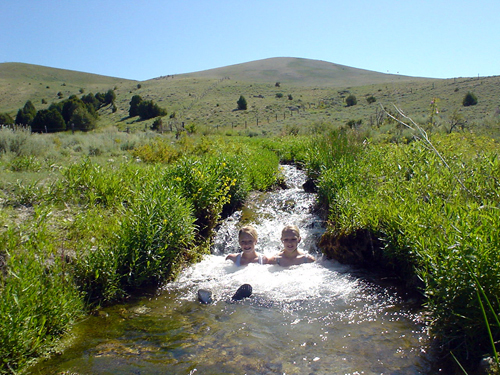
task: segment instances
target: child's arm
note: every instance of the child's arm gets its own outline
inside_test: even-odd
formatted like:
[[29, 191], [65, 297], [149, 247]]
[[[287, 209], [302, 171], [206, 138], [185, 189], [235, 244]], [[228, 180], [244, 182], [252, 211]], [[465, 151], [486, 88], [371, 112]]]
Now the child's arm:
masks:
[[304, 254], [304, 263], [308, 263], [315, 262], [316, 259], [311, 255], [309, 254]]
[[276, 256], [263, 256], [265, 257], [265, 261], [264, 264], [277, 264], [277, 260]]

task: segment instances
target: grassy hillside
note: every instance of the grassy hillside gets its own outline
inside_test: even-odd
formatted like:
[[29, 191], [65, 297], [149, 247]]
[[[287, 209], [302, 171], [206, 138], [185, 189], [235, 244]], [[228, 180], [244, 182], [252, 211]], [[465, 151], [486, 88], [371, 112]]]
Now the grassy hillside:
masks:
[[80, 94], [80, 88], [87, 92], [94, 92], [105, 91], [119, 85], [133, 85], [135, 81], [92, 74], [74, 71], [21, 63], [2, 63], [0, 66], [0, 112], [16, 113], [18, 108], [22, 107], [27, 100], [31, 100], [38, 110], [42, 108], [41, 102], [43, 98], [48, 104], [59, 99], [57, 93], [61, 92], [64, 99], [73, 94]]
[[[495, 133], [499, 117], [500, 77], [433, 79], [392, 75], [347, 67], [322, 61], [292, 58], [273, 58], [199, 72], [172, 76], [164, 76], [141, 82], [24, 64], [10, 63], [0, 64], [0, 112], [9, 112], [13, 117], [29, 98], [38, 110], [45, 108], [51, 103], [60, 100], [57, 94], [61, 91], [63, 100], [72, 94], [104, 92], [110, 89], [115, 89], [117, 111], [113, 114], [109, 108], [101, 110], [100, 127], [116, 126], [119, 130], [142, 130], [150, 126], [152, 121], [141, 122], [136, 118], [127, 118], [131, 96], [138, 94], [144, 99], [153, 100], [168, 111], [168, 116], [163, 120], [165, 129], [175, 131], [183, 123], [201, 132], [223, 131], [228, 134], [277, 134], [290, 131], [309, 132], [312, 126], [331, 124], [338, 126], [354, 121], [365, 126], [380, 126], [381, 104], [389, 109], [396, 105], [413, 118], [425, 122], [430, 113], [430, 102], [436, 98], [438, 112], [435, 116], [436, 123], [445, 131], [453, 121], [459, 121], [464, 127], [478, 127], [490, 133]], [[478, 97], [478, 105], [469, 107], [462, 107], [462, 99], [469, 90]], [[236, 111], [236, 102], [242, 94], [248, 102], [248, 111]], [[351, 94], [356, 96], [358, 105], [346, 107], [345, 98]], [[372, 95], [377, 101], [370, 104], [366, 99]], [[175, 118], [170, 118], [175, 112]]]
[[355, 68], [323, 61], [298, 58], [283, 57], [265, 59], [182, 75], [186, 77], [205, 78], [216, 78], [233, 77], [240, 81], [256, 83], [273, 83], [278, 82], [289, 85], [308, 86], [337, 86], [355, 86], [379, 83], [386, 83], [422, 80], [419, 78], [387, 74]]

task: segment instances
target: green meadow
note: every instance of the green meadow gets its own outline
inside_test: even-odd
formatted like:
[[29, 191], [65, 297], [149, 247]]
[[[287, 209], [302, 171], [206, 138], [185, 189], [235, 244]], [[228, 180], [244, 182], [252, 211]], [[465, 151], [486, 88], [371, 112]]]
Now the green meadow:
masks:
[[[13, 116], [30, 99], [38, 111], [71, 96], [114, 90], [116, 97], [113, 106], [100, 107], [96, 130], [37, 134], [20, 125], [0, 128], [0, 373], [23, 373], [36, 358], [59, 351], [59, 343], [74, 323], [102, 307], [175, 279], [180, 270], [208, 253], [218, 221], [242, 206], [250, 191], [274, 189], [281, 181], [279, 163], [297, 163], [315, 183], [327, 228], [319, 246], [327, 257], [365, 267], [385, 277], [397, 278], [423, 308], [438, 358], [473, 372], [482, 357], [491, 357], [498, 368], [500, 244], [500, 166], [498, 140], [500, 134], [499, 77], [474, 77], [441, 80], [375, 73], [318, 61], [282, 58], [266, 60], [190, 74], [160, 77], [141, 82], [21, 64], [0, 64], [0, 112]], [[130, 100], [136, 94], [165, 108], [161, 129], [151, 130], [154, 120], [129, 117]], [[469, 91], [479, 99], [476, 105], [463, 106], [463, 98]], [[249, 107], [237, 111], [237, 99], [244, 95]], [[355, 105], [346, 105], [351, 94], [358, 100]]]

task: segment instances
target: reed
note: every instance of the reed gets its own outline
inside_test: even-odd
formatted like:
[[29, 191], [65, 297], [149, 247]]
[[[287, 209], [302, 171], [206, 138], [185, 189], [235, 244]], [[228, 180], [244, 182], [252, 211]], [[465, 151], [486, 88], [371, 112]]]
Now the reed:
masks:
[[185, 258], [191, 257], [197, 250], [194, 243], [195, 227], [191, 204], [176, 191], [175, 187], [165, 185], [158, 179], [144, 186], [138, 193], [134, 201], [125, 213], [125, 218], [117, 235], [116, 254], [117, 262], [117, 272], [121, 277], [121, 283], [125, 290], [151, 285], [157, 285], [174, 276]]
[[17, 229], [9, 229], [1, 235], [2, 251], [6, 258], [4, 282], [0, 289], [0, 373], [8, 372], [15, 373], [55, 344], [60, 335], [68, 330], [72, 323], [81, 317], [83, 312], [83, 304], [79, 292], [75, 286], [70, 268], [56, 248], [51, 234], [47, 225], [50, 212], [43, 210], [36, 210], [33, 222]]

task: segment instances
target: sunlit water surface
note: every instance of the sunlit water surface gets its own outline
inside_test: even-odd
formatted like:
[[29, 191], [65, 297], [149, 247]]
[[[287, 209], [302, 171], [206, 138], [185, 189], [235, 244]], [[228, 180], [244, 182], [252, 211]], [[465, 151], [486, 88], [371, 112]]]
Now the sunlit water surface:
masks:
[[[314, 247], [323, 230], [321, 222], [312, 209], [315, 196], [302, 191], [303, 173], [285, 165], [284, 169], [290, 189], [253, 196], [246, 209], [225, 221], [219, 230], [212, 254], [199, 263], [185, 270], [175, 283], [170, 283], [155, 294], [124, 305], [114, 306], [80, 324], [76, 329], [71, 343], [63, 354], [38, 366], [33, 372], [42, 374], [62, 372], [84, 374], [428, 374], [429, 368], [425, 352], [428, 339], [424, 326], [419, 321], [419, 315], [407, 307], [394, 291], [366, 281], [350, 268], [322, 258]], [[259, 234], [258, 251], [270, 254], [278, 251], [281, 227], [292, 222], [300, 227], [302, 236], [301, 249], [317, 256], [317, 262], [288, 268], [272, 265], [251, 264], [246, 267], [235, 267], [224, 255], [237, 249], [236, 233], [242, 216], [257, 226]], [[232, 302], [230, 297], [243, 282], [253, 285], [253, 295], [244, 301]], [[196, 292], [200, 287], [213, 291], [214, 303], [205, 306], [197, 301]]]

